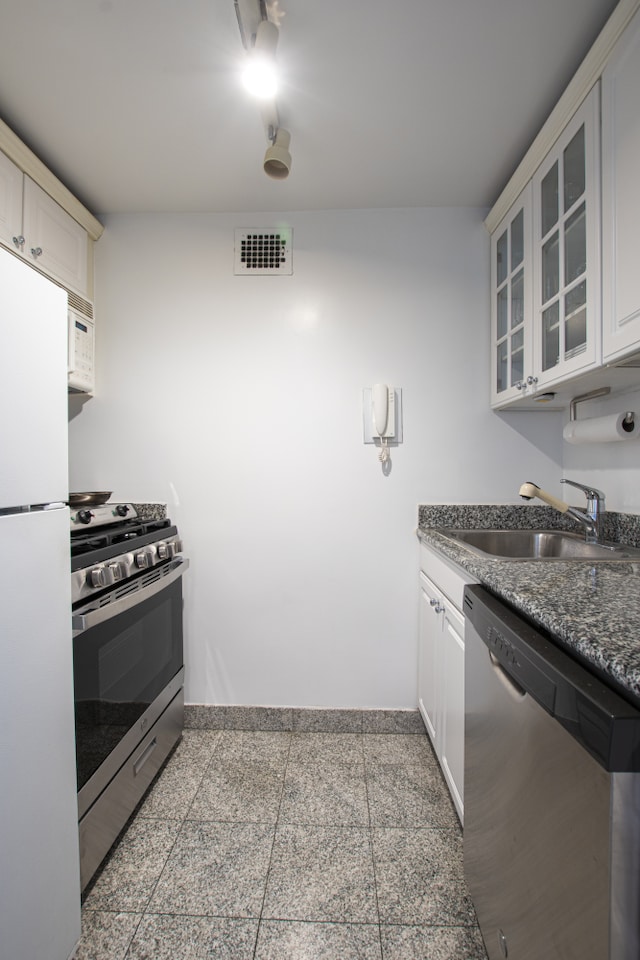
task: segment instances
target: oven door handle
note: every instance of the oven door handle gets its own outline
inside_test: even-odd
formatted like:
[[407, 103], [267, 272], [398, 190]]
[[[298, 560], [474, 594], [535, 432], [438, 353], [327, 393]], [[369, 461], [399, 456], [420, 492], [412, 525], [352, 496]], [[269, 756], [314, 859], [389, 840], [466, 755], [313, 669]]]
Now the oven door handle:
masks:
[[160, 592], [183, 575], [190, 563], [188, 558], [180, 557], [172, 561], [169, 572], [145, 587], [141, 586], [136, 590], [120, 599], [83, 613], [73, 614], [72, 619], [72, 629], [74, 638], [92, 627], [105, 622], [132, 608], [138, 604]]

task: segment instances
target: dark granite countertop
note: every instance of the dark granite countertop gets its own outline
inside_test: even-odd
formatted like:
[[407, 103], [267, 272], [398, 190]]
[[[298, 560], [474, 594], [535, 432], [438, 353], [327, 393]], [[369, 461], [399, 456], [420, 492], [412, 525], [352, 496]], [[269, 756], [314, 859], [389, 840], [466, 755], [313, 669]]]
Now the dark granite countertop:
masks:
[[167, 506], [163, 503], [134, 503], [132, 504], [140, 518], [149, 520], [164, 519], [167, 517]]
[[[419, 507], [419, 535], [422, 541], [452, 561], [550, 635], [636, 704], [640, 706], [640, 562], [539, 561], [485, 560], [439, 534], [434, 528], [483, 529], [579, 529], [575, 524], [549, 507], [477, 505], [424, 505]], [[606, 513], [605, 538], [635, 546], [640, 542], [640, 516]]]

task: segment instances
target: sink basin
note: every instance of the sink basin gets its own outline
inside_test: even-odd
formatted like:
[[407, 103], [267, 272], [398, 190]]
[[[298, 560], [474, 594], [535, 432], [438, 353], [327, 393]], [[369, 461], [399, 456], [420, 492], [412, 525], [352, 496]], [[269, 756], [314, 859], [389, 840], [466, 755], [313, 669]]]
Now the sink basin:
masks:
[[553, 530], [478, 530], [438, 529], [439, 533], [479, 556], [491, 559], [532, 560], [562, 560], [601, 561], [628, 561], [640, 559], [640, 549], [617, 544], [587, 544], [582, 536], [568, 532]]

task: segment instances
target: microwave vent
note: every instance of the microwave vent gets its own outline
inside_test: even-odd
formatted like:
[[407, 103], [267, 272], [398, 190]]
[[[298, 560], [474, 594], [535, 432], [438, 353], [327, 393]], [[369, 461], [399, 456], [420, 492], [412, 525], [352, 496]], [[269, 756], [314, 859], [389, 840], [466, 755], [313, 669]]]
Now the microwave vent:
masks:
[[93, 304], [71, 291], [67, 290], [68, 300], [68, 307], [75, 310], [76, 312], [90, 320], [94, 320]]
[[292, 230], [287, 228], [269, 231], [258, 229], [245, 230], [240, 228], [235, 231], [234, 275], [289, 275], [293, 274], [292, 263]]

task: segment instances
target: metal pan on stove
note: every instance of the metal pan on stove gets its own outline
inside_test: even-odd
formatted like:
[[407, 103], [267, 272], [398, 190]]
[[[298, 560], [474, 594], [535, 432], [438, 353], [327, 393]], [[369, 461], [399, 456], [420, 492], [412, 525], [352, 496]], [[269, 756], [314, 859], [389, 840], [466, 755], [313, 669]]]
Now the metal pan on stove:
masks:
[[68, 503], [70, 507], [89, 507], [102, 505], [108, 501], [112, 494], [112, 491], [107, 492], [103, 491], [92, 491], [88, 492], [82, 492], [70, 493]]

